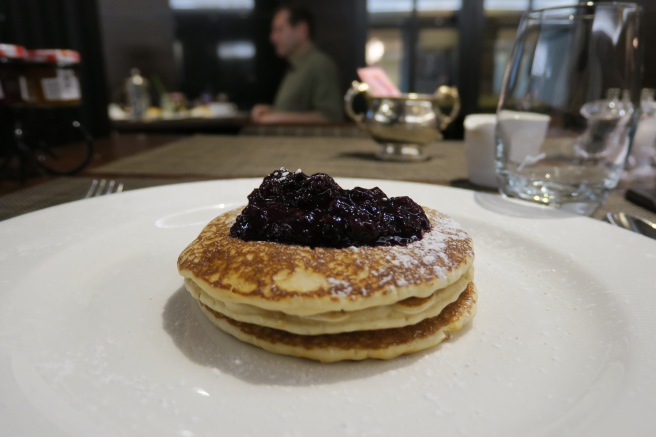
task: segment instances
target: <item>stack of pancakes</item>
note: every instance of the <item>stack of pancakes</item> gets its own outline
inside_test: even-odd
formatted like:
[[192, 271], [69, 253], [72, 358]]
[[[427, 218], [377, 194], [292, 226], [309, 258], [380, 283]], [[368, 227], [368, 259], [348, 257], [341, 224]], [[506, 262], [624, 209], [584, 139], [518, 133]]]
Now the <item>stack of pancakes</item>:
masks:
[[310, 247], [261, 241], [245, 241], [230, 236], [230, 229], [239, 213], [237, 209], [214, 218], [178, 258], [178, 270], [185, 279], [186, 288], [198, 302], [203, 312], [217, 327], [241, 340], [272, 352], [329, 362], [370, 358], [389, 359], [436, 345], [470, 321], [475, 314], [476, 294], [473, 282], [473, 248], [471, 239], [452, 219], [431, 209], [424, 208], [433, 228], [420, 240], [404, 246], [370, 246], [339, 248]]

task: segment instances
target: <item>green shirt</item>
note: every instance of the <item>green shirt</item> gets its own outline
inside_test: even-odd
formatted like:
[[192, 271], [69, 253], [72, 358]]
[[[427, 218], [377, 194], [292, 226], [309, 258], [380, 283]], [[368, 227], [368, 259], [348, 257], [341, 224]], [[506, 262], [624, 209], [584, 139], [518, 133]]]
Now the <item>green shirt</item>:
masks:
[[331, 58], [313, 46], [297, 59], [293, 60], [291, 68], [285, 75], [279, 88], [273, 106], [274, 110], [280, 112], [304, 112], [317, 111], [330, 121], [341, 121], [343, 96], [339, 84], [337, 68]]

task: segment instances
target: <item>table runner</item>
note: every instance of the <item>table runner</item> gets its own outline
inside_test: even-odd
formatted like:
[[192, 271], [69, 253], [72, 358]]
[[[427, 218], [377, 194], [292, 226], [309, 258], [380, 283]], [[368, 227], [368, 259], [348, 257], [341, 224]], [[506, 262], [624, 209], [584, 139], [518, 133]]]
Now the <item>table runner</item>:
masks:
[[148, 176], [166, 176], [216, 178], [261, 177], [283, 166], [293, 170], [300, 168], [307, 173], [323, 172], [335, 176], [414, 181], [446, 184], [451, 180], [467, 176], [462, 142], [446, 141], [427, 145], [425, 150], [430, 159], [426, 161], [407, 163], [380, 161], [373, 156], [379, 148], [372, 140], [357, 138], [235, 136], [195, 136], [94, 169], [91, 173]]

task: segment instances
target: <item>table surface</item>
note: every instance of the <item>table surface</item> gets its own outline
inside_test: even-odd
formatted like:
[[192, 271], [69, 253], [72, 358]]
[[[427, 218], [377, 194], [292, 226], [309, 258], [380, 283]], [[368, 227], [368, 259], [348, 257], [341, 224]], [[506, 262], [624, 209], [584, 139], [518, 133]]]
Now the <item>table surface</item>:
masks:
[[451, 180], [464, 177], [466, 170], [462, 142], [440, 142], [425, 147], [428, 160], [421, 162], [403, 163], [382, 161], [376, 158], [377, 146], [370, 140], [362, 138], [228, 136], [203, 136], [199, 135], [169, 144], [149, 152], [132, 156], [95, 169], [92, 173], [114, 175], [160, 177], [192, 177], [210, 179], [253, 177], [262, 177], [281, 167], [292, 170], [301, 169], [308, 174], [322, 172], [338, 177], [352, 177], [402, 180], [446, 184]]
[[[466, 179], [464, 143], [459, 141], [443, 141], [426, 146], [425, 151], [429, 158], [427, 161], [406, 163], [381, 161], [374, 157], [378, 147], [372, 141], [365, 138], [254, 136], [199, 135], [190, 137], [95, 168], [80, 176], [59, 178], [52, 181], [0, 197], [0, 220], [59, 204], [81, 199], [86, 193], [92, 179], [113, 179], [123, 182], [127, 190], [191, 181], [253, 177], [260, 178], [281, 167], [295, 170], [299, 168], [307, 173], [324, 172], [336, 177], [348, 177], [401, 180], [446, 185], [471, 189], [484, 189], [472, 185]], [[610, 211], [624, 211], [656, 221], [656, 214], [625, 201], [621, 190], [615, 190], [593, 217], [600, 218]]]

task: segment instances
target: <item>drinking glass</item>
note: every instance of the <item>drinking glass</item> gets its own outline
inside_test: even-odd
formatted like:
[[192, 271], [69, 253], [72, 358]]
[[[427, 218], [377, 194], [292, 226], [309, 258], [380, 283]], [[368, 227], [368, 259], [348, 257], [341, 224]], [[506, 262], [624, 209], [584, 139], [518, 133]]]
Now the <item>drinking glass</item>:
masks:
[[642, 54], [639, 36], [640, 7], [630, 3], [590, 3], [582, 5], [542, 9], [525, 13], [519, 25], [511, 60], [506, 71], [497, 112], [496, 170], [502, 195], [559, 207], [581, 214], [590, 215], [602, 204], [609, 190], [616, 187], [629, 152], [632, 133], [638, 117]]

